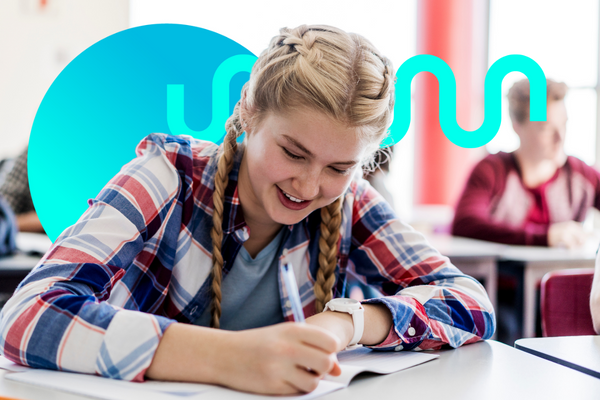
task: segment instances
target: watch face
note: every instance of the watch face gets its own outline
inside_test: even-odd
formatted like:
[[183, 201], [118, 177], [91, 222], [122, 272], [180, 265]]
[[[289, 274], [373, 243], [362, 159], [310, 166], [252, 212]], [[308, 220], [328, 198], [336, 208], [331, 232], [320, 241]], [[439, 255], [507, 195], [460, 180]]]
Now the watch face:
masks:
[[340, 304], [341, 305], [353, 305], [359, 303], [357, 300], [348, 298], [338, 298], [340, 299], [335, 299], [336, 303]]
[[346, 298], [339, 298], [331, 300], [328, 304], [331, 306], [330, 307], [334, 306], [336, 310], [340, 311], [344, 311], [348, 310], [357, 309], [361, 307], [361, 303], [358, 301], [354, 299]]

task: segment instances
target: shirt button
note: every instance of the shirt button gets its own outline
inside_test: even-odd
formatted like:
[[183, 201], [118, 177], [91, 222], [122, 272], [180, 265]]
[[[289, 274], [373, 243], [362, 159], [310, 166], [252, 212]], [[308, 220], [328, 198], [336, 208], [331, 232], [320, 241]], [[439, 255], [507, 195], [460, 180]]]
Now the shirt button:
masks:
[[191, 315], [195, 314], [195, 313], [197, 310], [198, 306], [194, 306], [190, 312]]
[[414, 328], [413, 327], [409, 327], [408, 331], [408, 335], [410, 336], [414, 336], [416, 332]]
[[402, 351], [403, 349], [403, 345], [399, 345], [395, 347], [394, 350], [395, 351]]

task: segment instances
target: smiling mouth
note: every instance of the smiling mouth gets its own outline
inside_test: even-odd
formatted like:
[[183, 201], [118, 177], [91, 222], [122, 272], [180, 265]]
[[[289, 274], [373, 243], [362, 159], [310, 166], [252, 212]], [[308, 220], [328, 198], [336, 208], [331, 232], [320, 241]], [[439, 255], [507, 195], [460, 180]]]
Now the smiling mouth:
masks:
[[303, 200], [296, 198], [292, 196], [286, 192], [282, 190], [281, 190], [286, 197], [291, 200], [297, 203], [302, 203], [307, 201], [308, 200]]
[[287, 193], [277, 186], [276, 186], [278, 194], [279, 199], [283, 206], [291, 210], [298, 211], [307, 208], [312, 202], [312, 200], [305, 200], [299, 199]]

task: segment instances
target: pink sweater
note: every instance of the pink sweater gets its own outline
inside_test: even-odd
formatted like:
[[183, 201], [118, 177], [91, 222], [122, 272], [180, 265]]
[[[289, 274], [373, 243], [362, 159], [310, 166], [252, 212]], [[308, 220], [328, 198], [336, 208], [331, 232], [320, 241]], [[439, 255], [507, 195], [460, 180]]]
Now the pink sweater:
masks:
[[[526, 224], [527, 220], [535, 201], [532, 193], [524, 186], [513, 153], [500, 153], [489, 155], [476, 165], [469, 178], [457, 206], [451, 234], [484, 240], [510, 244], [547, 246], [547, 238], [548, 226], [540, 228]], [[600, 209], [600, 173], [576, 157], [569, 156], [565, 164], [559, 169], [558, 176], [548, 184], [543, 195], [548, 208], [550, 223], [561, 222], [570, 220], [583, 221], [587, 211], [591, 206]]]

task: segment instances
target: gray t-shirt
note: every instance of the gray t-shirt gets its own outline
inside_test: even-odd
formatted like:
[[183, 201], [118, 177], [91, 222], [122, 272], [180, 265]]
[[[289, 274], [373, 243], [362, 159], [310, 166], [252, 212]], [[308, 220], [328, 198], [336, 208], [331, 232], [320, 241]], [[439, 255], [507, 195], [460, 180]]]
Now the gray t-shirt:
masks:
[[[220, 328], [227, 330], [241, 330], [261, 327], [276, 324], [284, 321], [280, 300], [278, 274], [279, 256], [282, 250], [284, 228], [282, 228], [275, 238], [253, 259], [242, 245], [241, 248], [228, 275], [223, 280], [221, 286], [222, 294]], [[201, 315], [193, 324], [210, 327], [211, 309], [209, 304]]]

